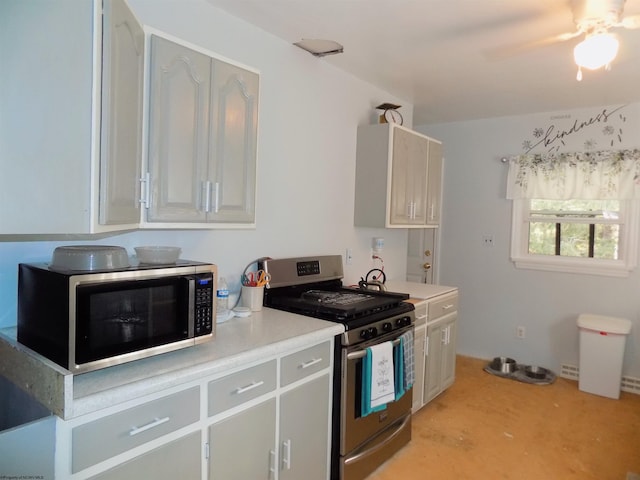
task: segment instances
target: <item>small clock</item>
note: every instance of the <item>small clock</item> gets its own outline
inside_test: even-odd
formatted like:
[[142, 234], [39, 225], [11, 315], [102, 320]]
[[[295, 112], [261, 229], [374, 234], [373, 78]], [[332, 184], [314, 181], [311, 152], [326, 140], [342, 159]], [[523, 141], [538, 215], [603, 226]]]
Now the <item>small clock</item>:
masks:
[[403, 123], [403, 117], [397, 109], [401, 106], [388, 103], [384, 103], [376, 107], [376, 109], [384, 110], [383, 111], [379, 118], [380, 123], [392, 123], [400, 125], [404, 124]]
[[397, 110], [393, 109], [387, 109], [389, 110], [385, 110], [383, 116], [387, 123], [393, 123], [401, 125], [403, 124], [403, 118], [401, 114]]

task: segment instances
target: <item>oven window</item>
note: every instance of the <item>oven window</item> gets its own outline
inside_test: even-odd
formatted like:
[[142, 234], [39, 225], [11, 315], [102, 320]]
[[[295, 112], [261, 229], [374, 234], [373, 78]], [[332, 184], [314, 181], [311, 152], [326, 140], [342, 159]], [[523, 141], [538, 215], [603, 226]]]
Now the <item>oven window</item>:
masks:
[[171, 278], [82, 286], [77, 287], [76, 342], [76, 363], [80, 364], [169, 343], [188, 338], [188, 290], [180, 278]]

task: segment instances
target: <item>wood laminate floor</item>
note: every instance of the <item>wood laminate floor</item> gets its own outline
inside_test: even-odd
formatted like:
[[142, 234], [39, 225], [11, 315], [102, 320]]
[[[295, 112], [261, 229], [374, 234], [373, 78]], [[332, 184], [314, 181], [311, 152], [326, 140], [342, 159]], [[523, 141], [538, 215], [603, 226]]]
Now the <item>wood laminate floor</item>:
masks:
[[496, 480], [500, 479], [523, 480], [640, 480], [640, 395], [622, 392], [619, 401], [579, 391], [577, 382], [560, 378], [550, 385], [533, 385], [491, 375], [483, 370], [488, 361], [458, 356], [455, 384], [414, 415], [411, 443], [372, 474], [367, 480]]

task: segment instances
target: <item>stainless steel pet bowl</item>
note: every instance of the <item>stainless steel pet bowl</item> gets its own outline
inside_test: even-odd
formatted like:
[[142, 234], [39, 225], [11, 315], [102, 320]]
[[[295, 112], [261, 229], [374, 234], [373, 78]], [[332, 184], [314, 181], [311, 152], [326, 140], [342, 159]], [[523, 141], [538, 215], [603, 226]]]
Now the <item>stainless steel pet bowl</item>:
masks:
[[514, 359], [507, 357], [496, 357], [490, 362], [489, 366], [492, 370], [506, 374], [512, 373], [516, 371], [517, 367], [516, 361]]
[[527, 377], [535, 379], [544, 379], [550, 371], [545, 368], [541, 367], [532, 365], [524, 367], [524, 372]]

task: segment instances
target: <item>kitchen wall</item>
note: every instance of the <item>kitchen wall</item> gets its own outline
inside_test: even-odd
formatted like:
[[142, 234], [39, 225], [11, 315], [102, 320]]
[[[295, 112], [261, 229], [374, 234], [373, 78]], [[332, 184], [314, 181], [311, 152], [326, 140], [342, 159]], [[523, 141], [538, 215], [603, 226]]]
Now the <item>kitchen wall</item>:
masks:
[[[633, 322], [632, 333], [627, 339], [623, 374], [640, 378], [640, 268], [636, 268], [627, 278], [622, 278], [516, 269], [510, 259], [511, 201], [505, 199], [507, 164], [501, 163], [501, 157], [519, 154], [531, 149], [532, 154], [556, 149], [560, 152], [640, 147], [640, 104], [608, 106], [561, 112], [480, 120], [440, 125], [419, 126], [415, 129], [443, 141], [445, 161], [440, 274], [441, 283], [459, 286], [461, 293], [457, 352], [476, 357], [510, 356], [523, 363], [545, 366], [559, 373], [561, 364], [579, 365], [577, 315], [584, 312], [628, 318]], [[485, 247], [482, 241], [483, 235], [494, 235], [494, 247]], [[515, 339], [516, 326], [525, 326], [526, 339]]]
[[[181, 246], [184, 258], [215, 262], [233, 290], [239, 290], [239, 278], [246, 264], [261, 256], [280, 257], [323, 254], [344, 254], [347, 247], [353, 248], [353, 265], [345, 265], [345, 282], [354, 283], [374, 265], [369, 257], [372, 236], [386, 239], [383, 254], [385, 270], [391, 278], [405, 278], [407, 230], [355, 228], [353, 222], [355, 159], [357, 125], [377, 122], [376, 105], [385, 102], [401, 104], [404, 117], [410, 122], [413, 107], [405, 101], [342, 72], [329, 64], [286, 42], [214, 8], [204, 0], [131, 0], [129, 4], [142, 22], [235, 61], [261, 71], [258, 154], [257, 228], [252, 230], [178, 231], [137, 231], [94, 240], [69, 238], [17, 241], [13, 238], [0, 236], [0, 328], [16, 325], [17, 266], [19, 262], [48, 261], [56, 245], [91, 243], [124, 246], [133, 254], [133, 246], [145, 244]], [[0, 208], [17, 208], [4, 204]], [[4, 170], [0, 175], [12, 175]], [[20, 183], [28, 179], [15, 178]]]

